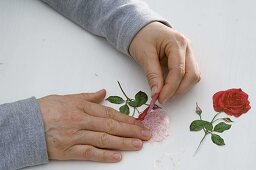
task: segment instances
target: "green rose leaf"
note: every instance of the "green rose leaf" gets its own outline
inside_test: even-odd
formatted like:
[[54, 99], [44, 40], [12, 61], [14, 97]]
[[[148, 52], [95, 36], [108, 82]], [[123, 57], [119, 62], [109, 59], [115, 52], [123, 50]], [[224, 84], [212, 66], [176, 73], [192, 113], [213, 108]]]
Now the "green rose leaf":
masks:
[[216, 134], [212, 134], [211, 137], [213, 143], [217, 145], [221, 146], [225, 145], [224, 139], [220, 137], [220, 136]]
[[138, 107], [138, 106], [137, 102], [133, 100], [134, 101], [129, 101], [128, 104], [132, 107]]
[[202, 120], [194, 120], [190, 125], [190, 131], [199, 131], [203, 129], [205, 124], [206, 123]]
[[133, 107], [139, 107], [146, 103], [148, 99], [148, 98], [147, 94], [141, 91], [139, 91], [135, 96], [135, 100], [129, 101], [128, 104]]
[[129, 115], [130, 111], [128, 105], [126, 104], [122, 106], [119, 108], [119, 110], [120, 112], [125, 114], [128, 115]]
[[212, 123], [208, 122], [209, 121], [204, 121], [204, 128], [209, 131], [212, 131], [213, 127]]
[[111, 103], [117, 104], [121, 104], [125, 102], [121, 97], [117, 96], [109, 96], [106, 100], [110, 102]]
[[148, 99], [148, 97], [146, 93], [141, 91], [139, 91], [135, 96], [135, 101], [137, 102], [138, 106], [136, 107], [139, 107], [146, 103]]
[[212, 131], [213, 127], [213, 126], [210, 122], [202, 120], [197, 120], [193, 121], [190, 125], [190, 131], [199, 131], [203, 129], [204, 128], [209, 131]]
[[219, 123], [214, 127], [214, 131], [217, 132], [221, 133], [231, 128], [231, 125], [224, 123], [225, 122], [221, 122]]

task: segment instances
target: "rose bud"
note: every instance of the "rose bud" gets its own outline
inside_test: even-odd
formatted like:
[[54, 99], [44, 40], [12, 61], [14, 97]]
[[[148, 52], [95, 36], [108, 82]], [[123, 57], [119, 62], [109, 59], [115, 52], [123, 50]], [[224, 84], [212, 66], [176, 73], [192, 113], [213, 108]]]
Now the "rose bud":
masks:
[[199, 115], [201, 115], [202, 111], [202, 110], [198, 105], [196, 102], [196, 108], [195, 112]]

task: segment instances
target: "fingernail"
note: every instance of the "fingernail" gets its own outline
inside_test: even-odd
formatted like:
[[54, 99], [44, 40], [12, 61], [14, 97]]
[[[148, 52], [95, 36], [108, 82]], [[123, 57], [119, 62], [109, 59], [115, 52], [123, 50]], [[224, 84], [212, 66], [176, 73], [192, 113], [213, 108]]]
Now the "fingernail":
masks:
[[150, 138], [151, 136], [151, 131], [149, 130], [144, 129], [146, 130], [142, 130], [142, 135], [147, 138]]
[[138, 139], [136, 139], [132, 141], [133, 146], [137, 147], [135, 148], [140, 148], [142, 145], [142, 141]]
[[152, 92], [152, 96], [156, 94], [157, 93], [157, 89], [158, 89], [157, 85], [154, 85], [151, 90]]
[[121, 160], [121, 154], [119, 153], [114, 153], [113, 156], [114, 159], [117, 160]]

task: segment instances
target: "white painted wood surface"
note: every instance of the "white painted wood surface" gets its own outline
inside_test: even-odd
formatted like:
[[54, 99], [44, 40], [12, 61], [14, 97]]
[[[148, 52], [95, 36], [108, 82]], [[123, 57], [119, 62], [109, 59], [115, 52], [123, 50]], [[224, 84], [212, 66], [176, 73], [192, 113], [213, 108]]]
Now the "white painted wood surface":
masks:
[[[140, 169], [155, 170], [154, 162], [162, 157], [165, 153], [169, 154], [173, 161], [167, 160], [162, 164], [170, 169], [183, 170], [248, 170], [255, 169], [256, 141], [256, 115], [255, 111], [256, 95], [256, 60], [255, 56], [256, 28], [256, 13], [255, 8], [256, 2], [252, 0], [214, 0], [197, 0], [193, 1], [185, 0], [146, 0], [150, 6], [168, 19], [173, 27], [188, 37], [193, 43], [203, 76], [202, 81], [187, 94], [163, 106], [171, 120], [171, 134], [167, 140], [160, 144], [145, 144], [143, 150], [139, 152], [124, 152], [122, 162], [115, 164], [106, 164], [90, 162], [76, 161], [59, 162], [55, 161], [46, 165], [28, 168], [38, 170], [65, 170], [74, 169], [79, 170], [86, 169], [95, 170]], [[0, 93], [0, 103], [9, 102], [33, 96], [40, 97], [50, 94], [60, 94], [95, 91], [102, 88], [106, 88], [109, 95], [121, 94], [115, 81], [120, 80], [128, 94], [132, 95], [139, 90], [143, 90], [149, 93], [149, 89], [144, 75], [141, 68], [132, 60], [116, 51], [101, 38], [93, 36], [60, 15], [39, 1], [27, 0], [0, 0], [0, 63]], [[189, 132], [189, 123], [198, 117], [193, 112], [197, 101], [206, 113], [205, 117], [212, 118], [213, 111], [211, 98], [214, 92], [234, 87], [240, 87], [249, 94], [252, 108], [247, 114], [237, 119], [231, 129], [222, 135], [226, 143], [225, 147], [218, 147], [212, 144], [209, 138], [205, 141], [197, 155], [193, 157], [194, 152], [203, 134]]]

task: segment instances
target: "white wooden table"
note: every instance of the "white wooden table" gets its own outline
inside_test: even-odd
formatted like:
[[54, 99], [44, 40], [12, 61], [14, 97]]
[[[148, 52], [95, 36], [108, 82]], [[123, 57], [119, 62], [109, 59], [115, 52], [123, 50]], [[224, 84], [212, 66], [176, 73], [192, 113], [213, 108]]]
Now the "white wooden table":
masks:
[[[53, 161], [46, 165], [28, 168], [38, 170], [66, 170], [73, 169], [80, 170], [84, 169], [97, 170], [115, 170], [120, 169], [125, 170], [136, 169], [155, 170], [154, 162], [162, 157], [165, 153], [170, 155], [171, 160], [165, 160], [164, 167], [169, 165], [169, 169], [186, 170], [252, 170], [256, 168], [255, 162], [256, 148], [256, 112], [255, 108], [256, 98], [256, 57], [255, 53], [256, 31], [256, 12], [255, 8], [256, 2], [252, 0], [214, 0], [197, 0], [193, 1], [185, 0], [146, 0], [150, 6], [168, 19], [173, 27], [187, 36], [193, 43], [203, 76], [202, 81], [187, 94], [163, 106], [171, 120], [170, 135], [164, 143], [145, 144], [143, 150], [138, 152], [124, 152], [122, 163], [108, 164], [78, 161], [71, 161], [63, 162]], [[0, 63], [0, 93], [0, 103], [9, 102], [33, 96], [40, 97], [50, 94], [62, 94], [95, 91], [102, 88], [107, 88], [108, 95], [121, 94], [115, 81], [119, 80], [128, 94], [132, 95], [141, 89], [149, 94], [149, 88], [144, 74], [139, 66], [132, 60], [116, 51], [101, 38], [93, 36], [57, 13], [39, 1], [27, 0], [0, 0]], [[189, 131], [189, 124], [198, 117], [194, 114], [195, 105], [197, 101], [206, 113], [204, 117], [211, 118], [214, 112], [212, 105], [212, 95], [217, 91], [234, 87], [240, 87], [249, 94], [252, 108], [247, 114], [237, 119], [230, 130], [222, 135], [227, 145], [223, 147], [214, 146], [209, 138], [204, 142], [198, 154], [193, 156], [195, 149], [204, 133], [193, 133]]]

